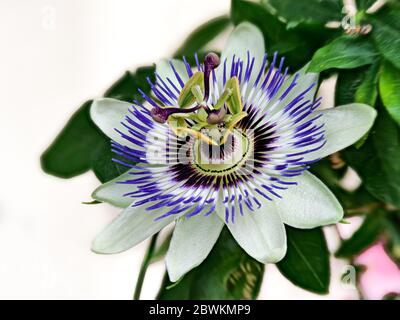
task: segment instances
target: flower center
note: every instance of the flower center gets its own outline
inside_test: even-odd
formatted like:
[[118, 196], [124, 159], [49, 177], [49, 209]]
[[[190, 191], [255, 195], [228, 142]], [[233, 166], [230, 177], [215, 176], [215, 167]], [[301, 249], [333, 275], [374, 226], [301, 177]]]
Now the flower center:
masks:
[[[247, 116], [247, 113], [243, 111], [243, 107], [238, 78], [234, 76], [224, 83], [225, 87], [223, 91], [217, 98], [210, 98], [212, 90], [210, 86], [210, 81], [214, 87], [218, 85], [217, 80], [211, 81], [211, 76], [215, 77], [214, 69], [219, 65], [220, 61], [218, 56], [214, 53], [210, 53], [205, 57], [204, 64], [204, 68], [192, 75], [183, 87], [177, 100], [178, 106], [164, 106], [166, 107], [155, 106], [151, 111], [151, 115], [154, 120], [159, 123], [167, 123], [177, 136], [184, 136], [189, 134], [200, 140], [208, 144], [217, 146], [224, 145], [229, 136], [232, 135], [232, 131], [243, 118]], [[209, 130], [219, 130], [223, 129], [224, 133], [210, 137], [205, 136], [202, 132], [204, 129]]]
[[[200, 139], [195, 140], [192, 146], [192, 162], [194, 167], [203, 174], [210, 175], [225, 175], [241, 168], [249, 157], [253, 148], [251, 141], [242, 130], [233, 129], [229, 135], [224, 144], [218, 145], [211, 145]], [[218, 135], [223, 136], [225, 133], [221, 130], [213, 130], [209, 135], [214, 135], [213, 139], [218, 139]]]

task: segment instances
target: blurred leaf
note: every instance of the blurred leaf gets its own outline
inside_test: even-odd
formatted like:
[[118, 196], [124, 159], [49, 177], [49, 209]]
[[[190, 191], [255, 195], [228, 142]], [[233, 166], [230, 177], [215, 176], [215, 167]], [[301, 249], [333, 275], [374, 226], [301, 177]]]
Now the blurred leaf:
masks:
[[377, 47], [381, 53], [385, 58], [391, 62], [398, 68], [400, 68], [400, 10], [398, 9], [388, 7], [379, 11], [376, 16], [372, 16], [369, 20], [372, 24], [373, 28], [371, 34], [372, 37]]
[[244, 21], [248, 21], [254, 24], [261, 29], [264, 35], [267, 47], [271, 42], [276, 43], [283, 39], [283, 35], [285, 34], [285, 27], [284, 23], [280, 21], [277, 17], [270, 13], [264, 6], [259, 3], [249, 1], [245, 0], [231, 0], [231, 18], [234, 24], [237, 25]]
[[374, 107], [378, 94], [378, 86], [377, 88], [378, 83], [379, 67], [380, 67], [379, 62], [375, 62], [366, 72], [363, 80], [360, 85], [357, 89], [355, 93], [355, 102], [367, 104]]
[[342, 257], [349, 258], [359, 254], [364, 250], [371, 246], [375, 242], [376, 242], [382, 231], [382, 221], [383, 215], [381, 211], [375, 211], [375, 212], [368, 214], [360, 228], [348, 239], [344, 240], [339, 248], [335, 254], [338, 257]]
[[382, 7], [376, 12], [372, 14], [366, 15], [367, 20], [368, 19], [377, 19], [384, 22], [392, 28], [398, 30], [400, 30], [400, 22], [399, 18], [400, 10], [400, 2], [397, 0], [392, 1], [388, 0], [387, 0], [385, 5]]
[[396, 293], [397, 292], [393, 292], [386, 294], [383, 298], [383, 300], [400, 300], [400, 292]]
[[385, 250], [392, 260], [396, 263], [399, 268], [400, 266], [400, 212], [391, 212], [386, 215], [384, 223], [386, 240], [385, 246]]
[[82, 204], [91, 205], [99, 204], [103, 203], [103, 202], [95, 200], [88, 202], [82, 202]]
[[377, 201], [375, 197], [374, 197], [367, 191], [363, 185], [362, 185], [354, 191], [350, 192], [344, 192], [339, 199], [342, 205], [345, 209], [345, 217], [350, 216], [365, 214], [372, 210], [376, 209], [380, 205]]
[[335, 94], [335, 106], [343, 105], [355, 102], [355, 95], [359, 87], [363, 82], [366, 77], [366, 73], [369, 68], [365, 66], [359, 68], [348, 70], [340, 70], [338, 76], [336, 83]]
[[358, 10], [364, 10], [364, 11], [371, 7], [377, 0], [356, 0], [356, 5]]
[[302, 23], [309, 24], [325, 25], [329, 21], [340, 21], [342, 18], [341, 10], [343, 5], [341, 0], [295, 0], [297, 1], [289, 0], [265, 0], [263, 1], [272, 5], [277, 10], [277, 14], [282, 17], [292, 25], [297, 25]]
[[400, 123], [400, 70], [396, 68], [389, 62], [385, 62], [382, 67], [380, 76], [379, 81], [379, 88], [381, 97], [384, 105], [391, 116], [399, 125]]
[[348, 167], [345, 162], [340, 168], [333, 168], [330, 158], [333, 157], [338, 157], [340, 160], [340, 154], [338, 153], [321, 160], [311, 166], [310, 171], [325, 183], [335, 195], [344, 208], [345, 210], [345, 214], [353, 215], [360, 214], [366, 213], [359, 208], [369, 207], [373, 204], [377, 204], [377, 200], [362, 186], [351, 192], [345, 190], [340, 186], [340, 182], [344, 175], [347, 171]]
[[294, 284], [304, 289], [314, 292], [322, 294], [328, 293], [329, 289], [330, 277], [329, 254], [325, 238], [321, 228], [306, 230], [297, 229], [286, 226], [288, 249], [285, 258], [276, 265], [283, 275]]
[[109, 140], [95, 125], [91, 120], [89, 112], [91, 101], [88, 101], [72, 116], [66, 125], [47, 150], [42, 154], [41, 161], [42, 168], [45, 172], [61, 178], [70, 178], [92, 169], [101, 182], [110, 180], [118, 176], [128, 169], [110, 160], [113, 156]]
[[215, 246], [206, 260], [198, 267], [188, 273], [180, 282], [168, 289], [171, 284], [169, 281], [165, 281], [162, 286], [159, 293], [158, 299], [168, 300], [175, 299], [197, 299], [201, 300], [206, 299], [219, 299], [223, 300], [230, 299], [255, 299], [259, 291], [262, 280], [264, 269], [264, 265], [258, 262], [246, 254], [236, 242], [227, 229], [224, 228]]
[[88, 101], [79, 108], [72, 116], [66, 125], [49, 147], [41, 157], [41, 165], [43, 170], [47, 173], [63, 178], [70, 178], [83, 173], [87, 171], [91, 168], [93, 160], [106, 141], [106, 139], [93, 123], [90, 118], [89, 109], [92, 101]]
[[[371, 65], [371, 66], [365, 73], [364, 78], [360, 85], [356, 90], [354, 100], [358, 103], [362, 103], [367, 104], [374, 107], [378, 96], [378, 79], [380, 63], [378, 61]], [[369, 135], [370, 131], [368, 131], [355, 145], [357, 149], [362, 146], [365, 142]]]
[[[370, 66], [365, 66], [354, 69], [346, 70], [340, 70], [336, 83], [335, 94], [335, 105], [342, 105], [354, 102], [365, 103], [374, 107], [378, 94], [377, 85], [379, 65], [379, 61], [377, 61]], [[370, 132], [367, 132], [356, 144], [356, 148], [358, 148], [364, 144]]]
[[350, 69], [369, 64], [372, 64], [377, 57], [378, 53], [366, 37], [343, 36], [334, 40], [330, 43], [316, 52], [313, 57], [308, 71], [319, 72], [332, 68], [346, 69]]
[[142, 100], [141, 96], [138, 92], [139, 88], [146, 92], [150, 92], [150, 86], [147, 81], [147, 77], [150, 77], [151, 80], [154, 80], [154, 74], [155, 68], [152, 66], [145, 66], [137, 69], [136, 72], [126, 71], [123, 76], [119, 79], [108, 89], [104, 95], [106, 97], [113, 98], [124, 101], [131, 102], [134, 100]]
[[339, 182], [342, 178], [347, 168], [345, 165], [339, 169], [333, 169], [331, 161], [329, 157], [325, 157], [327, 158], [322, 159], [311, 166], [310, 171], [314, 174], [320, 179], [331, 189], [335, 189], [339, 187]]
[[220, 16], [209, 21], [205, 23], [193, 31], [173, 56], [180, 59], [184, 56], [191, 58], [194, 54], [202, 49], [212, 40], [219, 34], [225, 30], [229, 26], [230, 22], [230, 18], [227, 16]]
[[292, 70], [297, 70], [307, 63], [311, 58], [316, 49], [322, 45], [334, 35], [336, 35], [337, 30], [324, 28], [307, 26], [291, 30], [287, 30], [287, 25], [276, 16], [266, 5], [251, 1], [239, 0], [231, 0], [231, 18], [235, 25], [244, 21], [248, 21], [256, 25], [263, 32], [267, 52], [272, 53], [276, 51], [281, 55], [285, 55], [285, 65], [289, 66]]
[[343, 153], [347, 161], [357, 172], [360, 176], [367, 190], [376, 198], [392, 204], [400, 208], [400, 133], [399, 128], [382, 107], [380, 107], [376, 121], [366, 142], [361, 148], [357, 149], [353, 147], [346, 149]]
[[285, 57], [285, 65], [289, 66], [293, 72], [301, 68], [311, 60], [315, 52], [322, 46], [323, 46], [332, 39], [333, 39], [340, 33], [338, 30], [304, 25], [300, 25], [294, 29], [289, 29], [279, 42], [270, 45], [269, 52], [274, 52], [276, 51], [281, 55]]
[[[73, 115], [61, 132], [50, 146], [43, 154], [41, 158], [42, 169], [47, 173], [63, 178], [70, 178], [92, 169], [101, 182], [106, 182], [118, 176], [128, 169], [112, 161], [112, 157], [116, 157], [112, 152], [109, 138], [104, 135], [96, 126], [92, 121], [90, 117], [90, 109], [91, 101], [88, 101]], [[127, 101], [131, 101], [135, 99], [141, 100], [140, 96], [137, 92], [138, 87], [147, 92], [151, 89], [147, 82], [147, 77], [153, 78], [154, 74], [154, 67], [142, 67], [137, 69], [135, 73], [128, 71], [109, 89], [106, 91], [105, 96]]]

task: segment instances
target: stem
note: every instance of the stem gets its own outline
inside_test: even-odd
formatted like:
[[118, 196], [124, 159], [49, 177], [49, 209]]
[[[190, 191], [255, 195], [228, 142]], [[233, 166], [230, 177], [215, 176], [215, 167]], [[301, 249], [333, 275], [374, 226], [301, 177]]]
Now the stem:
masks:
[[146, 273], [148, 267], [155, 248], [156, 242], [158, 235], [158, 233], [154, 234], [151, 239], [143, 260], [141, 266], [136, 285], [133, 297], [134, 300], [139, 300], [142, 288]]

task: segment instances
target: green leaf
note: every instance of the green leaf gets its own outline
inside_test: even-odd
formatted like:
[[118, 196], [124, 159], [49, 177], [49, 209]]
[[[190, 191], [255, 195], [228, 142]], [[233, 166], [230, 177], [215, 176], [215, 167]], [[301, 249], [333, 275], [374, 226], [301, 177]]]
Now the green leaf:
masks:
[[372, 64], [370, 68], [366, 71], [365, 76], [359, 87], [357, 89], [355, 93], [355, 102], [359, 103], [363, 103], [374, 107], [378, 94], [378, 81], [379, 69], [380, 65], [377, 61], [376, 63]]
[[95, 200], [87, 202], [82, 202], [82, 204], [91, 205], [99, 204], [103, 203], [103, 202]]
[[234, 24], [236, 25], [244, 21], [249, 21], [258, 27], [263, 33], [267, 52], [272, 53], [276, 51], [281, 55], [285, 55], [285, 65], [289, 66], [294, 70], [300, 69], [303, 66], [310, 60], [314, 52], [333, 36], [337, 34], [337, 30], [318, 27], [307, 26], [301, 27], [296, 27], [296, 29], [287, 30], [288, 26], [276, 16], [270, 6], [252, 1], [240, 0], [231, 0], [231, 18]]
[[[47, 173], [63, 178], [71, 178], [92, 169], [101, 182], [106, 182], [118, 176], [128, 169], [112, 161], [112, 157], [116, 157], [111, 150], [110, 140], [99, 130], [91, 120], [89, 112], [91, 101], [88, 101], [72, 116], [66, 125], [51, 145], [43, 154], [41, 158], [42, 169]], [[151, 89], [147, 81], [147, 77], [153, 78], [154, 74], [154, 67], [142, 67], [137, 69], [135, 73], [127, 71], [105, 94], [105, 96], [127, 101], [131, 101], [135, 99], [141, 100], [141, 96], [137, 94], [137, 89], [142, 88], [146, 93]]]
[[294, 284], [304, 289], [314, 292], [322, 294], [328, 293], [329, 289], [330, 277], [329, 254], [325, 238], [321, 228], [306, 230], [297, 229], [286, 226], [288, 246], [287, 254], [284, 259], [277, 264], [277, 266], [283, 275]]
[[348, 239], [343, 241], [335, 254], [338, 257], [349, 258], [359, 254], [373, 244], [378, 238], [382, 231], [382, 212], [376, 211], [367, 215], [363, 223], [359, 229]]
[[126, 71], [122, 77], [118, 80], [105, 92], [104, 97], [114, 98], [120, 100], [131, 102], [134, 100], [142, 100], [142, 98], [138, 91], [139, 88], [146, 92], [150, 92], [150, 86], [147, 81], [147, 77], [154, 81], [154, 73], [155, 69], [154, 66], [145, 66], [137, 69], [136, 72]]
[[366, 189], [376, 198], [400, 208], [400, 130], [398, 126], [390, 117], [384, 109], [380, 106], [377, 119], [366, 142], [361, 148], [357, 149], [353, 147], [346, 149], [343, 153], [346, 161], [355, 169], [362, 179]]
[[343, 105], [355, 102], [355, 96], [358, 88], [363, 82], [365, 78], [368, 67], [364, 66], [359, 68], [348, 70], [340, 70], [336, 83], [335, 94], [335, 105]]
[[262, 5], [258, 3], [249, 1], [241, 0], [231, 0], [231, 18], [234, 24], [237, 25], [244, 21], [248, 21], [256, 25], [263, 33], [265, 37], [265, 42], [267, 46], [271, 42], [276, 43], [280, 41], [285, 33], [285, 27], [284, 23], [280, 21], [277, 17], [272, 14]]
[[389, 292], [391, 293], [388, 293], [384, 296], [382, 300], [396, 300], [396, 301], [400, 300], [400, 293], [393, 292]]
[[400, 10], [394, 10], [386, 9], [381, 12], [375, 17], [370, 18], [373, 28], [371, 34], [374, 41], [381, 54], [388, 60], [394, 64], [398, 68], [400, 68]]
[[[377, 84], [379, 67], [379, 63], [378, 61], [370, 66], [365, 66], [349, 70], [341, 70], [336, 81], [335, 98], [335, 105], [341, 105], [355, 102], [360, 103], [364, 103], [374, 107], [378, 95]], [[370, 132], [368, 132], [355, 144], [358, 149], [366, 140]]]
[[389, 62], [385, 62], [382, 66], [381, 73], [379, 80], [379, 88], [381, 97], [384, 105], [386, 109], [394, 120], [400, 125], [400, 70], [395, 67]]
[[312, 165], [310, 171], [320, 179], [331, 190], [342, 205], [345, 210], [345, 217], [363, 214], [372, 209], [378, 206], [377, 200], [367, 191], [363, 185], [362, 185], [354, 191], [348, 192], [341, 187], [340, 183], [348, 169], [348, 167], [344, 161], [342, 165], [338, 165], [338, 160], [335, 164], [339, 167], [334, 167], [330, 159], [329, 158], [325, 158]]
[[194, 30], [184, 42], [174, 55], [175, 58], [182, 58], [182, 56], [186, 56], [190, 58], [197, 52], [202, 49], [219, 34], [225, 30], [229, 26], [230, 22], [229, 17], [224, 15], [215, 18], [205, 23]]
[[89, 111], [91, 101], [84, 104], [70, 119], [66, 125], [47, 150], [42, 154], [41, 161], [42, 168], [45, 172], [61, 178], [70, 178], [92, 169], [101, 182], [106, 182], [118, 176], [128, 169], [116, 163], [110, 159], [117, 157], [112, 153], [109, 139], [97, 128], [90, 118]]
[[160, 290], [158, 299], [168, 300], [175, 299], [196, 299], [200, 300], [207, 299], [219, 299], [223, 300], [230, 299], [255, 299], [259, 291], [264, 270], [264, 265], [258, 262], [246, 254], [235, 241], [227, 229], [224, 228], [215, 246], [206, 260], [198, 267], [188, 273], [180, 282], [168, 289], [171, 284], [169, 281], [165, 280]]
[[97, 178], [103, 183], [111, 180], [117, 177], [122, 174], [128, 170], [128, 168], [117, 163], [111, 160], [114, 158], [119, 158], [116, 154], [112, 152], [110, 143], [109, 139], [104, 137], [102, 146], [98, 149], [93, 158], [91, 168], [94, 172]]
[[277, 14], [282, 17], [292, 25], [297, 25], [302, 23], [316, 25], [324, 25], [330, 21], [340, 21], [342, 18], [342, 1], [338, 0], [299, 0], [295, 1], [291, 0], [264, 0], [267, 4], [271, 4], [277, 11]]
[[49, 147], [41, 157], [41, 165], [43, 170], [47, 173], [63, 178], [70, 178], [88, 171], [92, 166], [93, 159], [97, 156], [98, 150], [102, 148], [106, 140], [100, 131], [96, 127], [90, 119], [89, 110], [92, 101], [88, 101], [80, 108], [75, 112], [66, 125]]
[[390, 212], [385, 216], [385, 220], [383, 221], [385, 238], [386, 238], [385, 249], [387, 253], [396, 264], [400, 267], [400, 212]]
[[400, 12], [400, 3], [398, 0], [390, 1], [390, 0], [385, 2], [387, 3], [382, 7], [375, 13], [366, 16], [367, 19], [377, 19], [384, 22], [385, 23], [392, 28], [398, 30], [400, 30], [400, 22], [399, 18]]
[[330, 43], [316, 52], [313, 57], [308, 70], [314, 72], [320, 72], [331, 68], [350, 69], [365, 65], [372, 64], [378, 56], [378, 53], [370, 42], [367, 37], [342, 36], [334, 40]]

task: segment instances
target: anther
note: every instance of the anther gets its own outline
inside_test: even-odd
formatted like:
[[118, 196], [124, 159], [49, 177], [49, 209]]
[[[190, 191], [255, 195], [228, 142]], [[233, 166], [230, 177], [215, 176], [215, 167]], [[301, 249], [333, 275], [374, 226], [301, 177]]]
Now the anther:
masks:
[[196, 107], [185, 109], [172, 107], [168, 108], [154, 107], [151, 110], [151, 115], [154, 121], [158, 122], [159, 123], [165, 123], [168, 119], [169, 116], [176, 113], [191, 113], [196, 111], [201, 107], [199, 106], [194, 106]]

